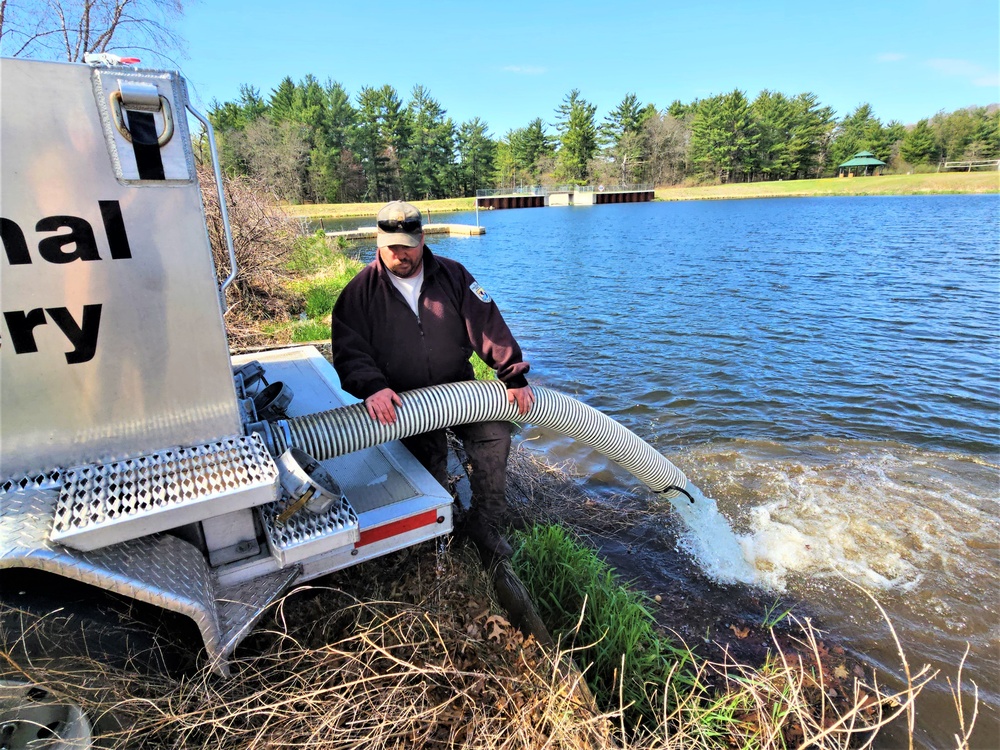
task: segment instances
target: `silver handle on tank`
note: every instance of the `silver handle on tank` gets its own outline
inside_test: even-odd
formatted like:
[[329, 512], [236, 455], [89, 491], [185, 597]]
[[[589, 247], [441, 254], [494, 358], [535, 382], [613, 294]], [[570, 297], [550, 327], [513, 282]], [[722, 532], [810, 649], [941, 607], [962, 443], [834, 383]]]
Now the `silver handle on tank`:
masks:
[[237, 273], [237, 264], [225, 196], [219, 160], [214, 135], [214, 130], [209, 120], [188, 104], [187, 109], [205, 126], [208, 136], [210, 151], [215, 179], [219, 196], [219, 202], [225, 240], [229, 255], [231, 270], [230, 274], [221, 285], [221, 292], [225, 291], [235, 278]]

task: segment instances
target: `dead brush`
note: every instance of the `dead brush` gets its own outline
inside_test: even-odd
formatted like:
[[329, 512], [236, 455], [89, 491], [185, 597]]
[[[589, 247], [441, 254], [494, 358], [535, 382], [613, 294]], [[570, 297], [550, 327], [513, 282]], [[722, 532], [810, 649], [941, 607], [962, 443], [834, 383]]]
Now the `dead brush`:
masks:
[[481, 748], [485, 750], [619, 747], [625, 750], [682, 750], [734, 746], [760, 749], [873, 747], [879, 728], [912, 710], [920, 692], [933, 675], [921, 669], [901, 691], [884, 692], [875, 681], [853, 679], [846, 703], [829, 697], [846, 682], [831, 679], [819, 636], [808, 621], [801, 622], [801, 649], [791, 654], [775, 640], [776, 656], [762, 666], [693, 660], [694, 685], [655, 701], [662, 711], [658, 721], [635, 730], [624, 723], [626, 705], [601, 715], [585, 708], [563, 676], [562, 659], [580, 654], [544, 651], [495, 612], [473, 554], [464, 548], [441, 551], [427, 544], [388, 559], [390, 572], [410, 571], [385, 587], [408, 591], [407, 601], [359, 600], [358, 595], [378, 573], [331, 576], [326, 587], [306, 587], [287, 596], [232, 661], [232, 676], [224, 680], [206, 666], [188, 677], [151, 676], [143, 679], [93, 663], [67, 675], [64, 671], [26, 670], [25, 676], [58, 692], [64, 681], [87, 687], [71, 694], [91, 716], [112, 715], [120, 728], [101, 738], [107, 746], [125, 748], [208, 748], [254, 750], [285, 748]]
[[[791, 651], [772, 633], [775, 655], [759, 666], [745, 665], [727, 657], [723, 662], [699, 662], [693, 691], [671, 695], [671, 710], [664, 710], [658, 730], [672, 726], [675, 736], [687, 738], [685, 743], [663, 747], [709, 747], [721, 735], [735, 746], [761, 748], [827, 748], [839, 750], [874, 747], [879, 730], [913, 710], [919, 693], [935, 676], [928, 667], [911, 676], [903, 689], [889, 692], [881, 688], [874, 674], [870, 680], [831, 674], [831, 660], [816, 628], [808, 621], [791, 620], [800, 633], [797, 650]], [[656, 736], [647, 735], [638, 747], [647, 747], [646, 738], [657, 748]]]
[[[291, 309], [301, 306], [301, 299], [288, 287], [289, 273], [286, 268], [295, 241], [300, 233], [298, 224], [280, 209], [276, 197], [260, 182], [245, 176], [223, 178], [226, 200], [238, 269], [237, 276], [226, 290], [225, 309], [225, 322], [231, 348], [238, 349], [265, 344], [287, 343], [290, 335], [286, 329], [283, 333], [265, 333], [264, 325], [288, 321]], [[213, 172], [204, 164], [197, 168], [217, 276], [224, 280], [231, 271], [228, 250], [225, 243], [221, 213]]]
[[606, 726], [605, 717], [590, 714], [564, 685], [551, 658], [493, 611], [486, 596], [455, 584], [469, 579], [466, 566], [476, 564], [465, 552], [433, 565], [427, 548], [421, 553], [424, 584], [419, 586], [414, 572], [408, 582], [421, 602], [358, 601], [353, 593], [337, 588], [312, 589], [287, 597], [274, 611], [270, 626], [255, 634], [250, 648], [260, 652], [239, 654], [233, 662], [233, 678], [224, 681], [205, 669], [192, 678], [173, 682], [162, 694], [129, 697], [113, 706], [117, 713], [127, 716], [129, 729], [114, 739], [121, 747], [310, 748], [409, 748], [413, 747], [558, 748], [594, 747], [592, 737]]

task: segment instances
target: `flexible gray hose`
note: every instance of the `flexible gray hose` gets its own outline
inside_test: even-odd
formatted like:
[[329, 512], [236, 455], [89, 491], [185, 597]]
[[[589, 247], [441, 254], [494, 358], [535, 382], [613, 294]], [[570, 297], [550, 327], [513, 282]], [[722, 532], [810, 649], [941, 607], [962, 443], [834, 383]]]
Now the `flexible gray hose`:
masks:
[[575, 399], [546, 388], [534, 386], [535, 403], [526, 415], [520, 415], [515, 405], [507, 402], [506, 387], [500, 381], [467, 381], [418, 389], [400, 394], [402, 405], [396, 409], [397, 421], [391, 425], [383, 425], [372, 419], [361, 403], [304, 416], [290, 418], [281, 426], [287, 428], [274, 430], [274, 437], [278, 456], [289, 447], [298, 447], [320, 461], [353, 452], [386, 442], [456, 425], [486, 421], [517, 421], [547, 428], [571, 437], [595, 449], [624, 468], [655, 492], [675, 497], [688, 486], [683, 473], [642, 439], [607, 416]]

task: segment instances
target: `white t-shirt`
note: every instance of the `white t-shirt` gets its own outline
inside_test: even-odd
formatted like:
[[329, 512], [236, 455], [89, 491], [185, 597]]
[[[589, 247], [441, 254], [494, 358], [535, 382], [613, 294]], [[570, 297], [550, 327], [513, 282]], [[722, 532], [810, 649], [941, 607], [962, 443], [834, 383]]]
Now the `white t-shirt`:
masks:
[[401, 293], [414, 313], [419, 318], [418, 302], [424, 274], [424, 269], [422, 263], [419, 272], [414, 276], [407, 278], [401, 278], [391, 272], [388, 272], [389, 277], [393, 284]]

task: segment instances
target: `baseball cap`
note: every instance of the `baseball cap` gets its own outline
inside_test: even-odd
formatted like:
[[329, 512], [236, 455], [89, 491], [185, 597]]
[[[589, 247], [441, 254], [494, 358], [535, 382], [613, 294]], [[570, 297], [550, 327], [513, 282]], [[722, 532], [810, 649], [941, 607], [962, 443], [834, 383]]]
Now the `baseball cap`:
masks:
[[377, 214], [377, 246], [380, 248], [393, 245], [401, 245], [409, 247], [416, 247], [420, 244], [422, 233], [422, 217], [420, 212], [414, 205], [401, 201], [394, 201], [385, 205]]

